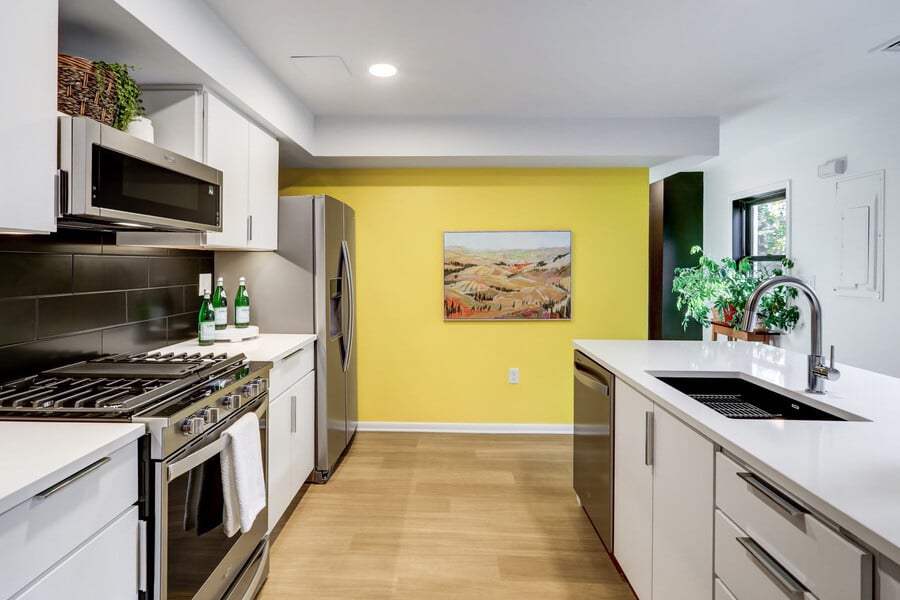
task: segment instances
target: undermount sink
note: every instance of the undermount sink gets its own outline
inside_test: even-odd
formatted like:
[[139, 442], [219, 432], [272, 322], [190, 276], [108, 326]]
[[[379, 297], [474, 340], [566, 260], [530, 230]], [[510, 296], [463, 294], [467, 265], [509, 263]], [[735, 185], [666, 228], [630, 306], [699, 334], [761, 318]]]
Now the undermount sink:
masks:
[[836, 414], [811, 405], [789, 396], [752, 382], [745, 378], [731, 373], [716, 373], [700, 374], [691, 372], [684, 375], [672, 373], [651, 373], [654, 377], [708, 407], [729, 418], [738, 419], [772, 419], [818, 421], [860, 421], [865, 419], [835, 409]]

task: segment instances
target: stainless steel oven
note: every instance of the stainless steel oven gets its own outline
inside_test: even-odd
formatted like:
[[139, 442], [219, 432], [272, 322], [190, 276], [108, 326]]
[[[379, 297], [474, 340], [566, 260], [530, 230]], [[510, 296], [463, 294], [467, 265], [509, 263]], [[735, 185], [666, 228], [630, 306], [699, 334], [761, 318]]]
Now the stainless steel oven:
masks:
[[140, 581], [136, 582], [136, 596], [141, 600], [249, 600], [255, 597], [268, 575], [268, 508], [257, 516], [250, 530], [226, 537], [223, 526], [223, 490], [220, 457], [227, 444], [220, 434], [244, 416], [254, 412], [258, 418], [264, 476], [267, 455], [268, 383], [272, 362], [251, 362], [242, 354], [153, 352], [107, 356], [57, 368], [0, 385], [0, 418], [19, 420], [77, 420], [143, 423], [148, 431], [141, 439], [138, 465], [141, 567]]
[[[237, 533], [232, 537], [227, 537], [222, 526], [222, 487], [220, 456], [225, 447], [225, 438], [219, 437], [225, 427], [251, 410], [259, 417], [263, 464], [266, 464], [267, 440], [268, 395], [263, 393], [220, 426], [208, 429], [190, 445], [163, 460], [155, 461], [156, 513], [160, 521], [156, 527], [157, 587], [159, 600], [218, 600], [224, 597], [252, 598], [268, 570], [266, 539], [268, 512], [265, 508], [256, 519], [250, 531]], [[238, 596], [230, 593], [231, 588], [247, 589], [245, 593]]]
[[58, 120], [59, 200], [58, 219], [71, 226], [127, 229], [135, 227], [167, 231], [222, 231], [222, 173], [212, 167], [170, 151], [85, 117], [60, 116]]

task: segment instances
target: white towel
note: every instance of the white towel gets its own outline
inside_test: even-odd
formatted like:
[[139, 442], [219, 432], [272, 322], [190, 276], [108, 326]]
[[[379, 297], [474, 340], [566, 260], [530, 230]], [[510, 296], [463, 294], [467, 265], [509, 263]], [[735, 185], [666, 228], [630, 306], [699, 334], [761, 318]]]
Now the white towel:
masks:
[[255, 413], [251, 412], [242, 417], [220, 435], [230, 439], [220, 456], [224, 502], [223, 518], [225, 534], [231, 538], [239, 530], [245, 532], [250, 530], [257, 516], [266, 507], [266, 493], [260, 439], [259, 419]]

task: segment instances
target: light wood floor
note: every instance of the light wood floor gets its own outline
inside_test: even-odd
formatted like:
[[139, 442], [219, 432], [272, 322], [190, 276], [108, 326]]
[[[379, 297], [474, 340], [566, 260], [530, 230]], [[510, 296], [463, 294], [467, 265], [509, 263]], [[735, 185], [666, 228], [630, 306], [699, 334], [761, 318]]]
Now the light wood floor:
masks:
[[617, 572], [576, 501], [571, 484], [571, 436], [554, 435], [482, 435], [391, 433], [359, 433], [339, 469], [327, 485], [309, 487], [272, 547], [270, 576], [259, 598], [265, 600], [304, 598], [383, 599], [477, 598], [635, 600], [629, 588]]

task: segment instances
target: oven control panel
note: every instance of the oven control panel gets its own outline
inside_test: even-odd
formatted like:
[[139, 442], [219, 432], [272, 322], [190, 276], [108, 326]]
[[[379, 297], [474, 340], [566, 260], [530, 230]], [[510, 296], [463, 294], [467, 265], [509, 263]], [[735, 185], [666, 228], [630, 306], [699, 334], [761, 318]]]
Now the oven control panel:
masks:
[[[209, 426], [217, 424], [227, 413], [238, 409], [245, 404], [244, 398], [253, 398], [266, 391], [268, 387], [268, 380], [263, 377], [258, 377], [243, 385], [233, 392], [222, 396], [218, 402], [218, 406], [206, 406], [183, 420], [181, 427], [182, 434], [189, 436], [199, 435]], [[207, 385], [207, 395], [211, 395], [211, 391], [223, 389], [227, 386], [222, 384], [227, 380], [218, 380]]]

